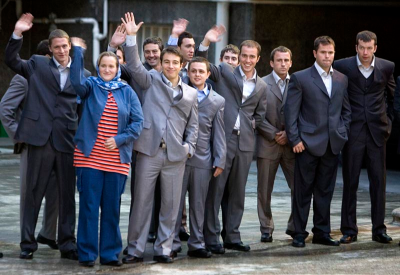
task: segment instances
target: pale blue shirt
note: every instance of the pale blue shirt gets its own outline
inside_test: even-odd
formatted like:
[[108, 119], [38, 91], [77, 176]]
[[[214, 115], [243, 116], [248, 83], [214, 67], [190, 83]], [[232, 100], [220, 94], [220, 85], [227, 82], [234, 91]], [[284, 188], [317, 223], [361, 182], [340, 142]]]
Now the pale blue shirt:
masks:
[[204, 84], [204, 88], [203, 90], [199, 90], [196, 86], [195, 88], [197, 91], [198, 97], [198, 101], [199, 103], [207, 97], [210, 91], [209, 90], [206, 83]]

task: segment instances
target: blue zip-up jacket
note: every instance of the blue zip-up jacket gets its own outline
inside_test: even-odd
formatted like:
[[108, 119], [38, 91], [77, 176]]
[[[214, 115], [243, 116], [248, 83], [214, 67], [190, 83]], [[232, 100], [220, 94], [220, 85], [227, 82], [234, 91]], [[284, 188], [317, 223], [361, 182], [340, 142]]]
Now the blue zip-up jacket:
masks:
[[[73, 141], [86, 157], [89, 156], [95, 144], [98, 133], [98, 125], [106, 104], [108, 96], [108, 92], [98, 87], [97, 84], [84, 76], [84, 60], [83, 62], [84, 49], [78, 46], [74, 46], [74, 54], [70, 69], [70, 80], [76, 92], [82, 100], [83, 104], [82, 116], [76, 134]], [[130, 86], [126, 85], [118, 89], [110, 90], [118, 106], [118, 133], [114, 138], [119, 151], [121, 163], [130, 163], [133, 147], [133, 141], [137, 139], [142, 131], [144, 119], [140, 102], [136, 94]]]

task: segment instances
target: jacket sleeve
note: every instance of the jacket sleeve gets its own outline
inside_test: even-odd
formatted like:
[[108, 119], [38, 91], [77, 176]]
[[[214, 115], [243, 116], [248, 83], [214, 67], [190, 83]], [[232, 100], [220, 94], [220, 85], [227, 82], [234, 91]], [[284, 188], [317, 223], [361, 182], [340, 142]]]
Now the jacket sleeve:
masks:
[[212, 147], [213, 165], [214, 167], [218, 167], [224, 169], [226, 160], [226, 153], [227, 149], [226, 146], [226, 142], [224, 120], [224, 114], [225, 100], [222, 100], [218, 110], [213, 120], [213, 123], [211, 137]]
[[74, 51], [74, 55], [72, 61], [70, 69], [70, 80], [72, 85], [77, 93], [81, 99], [84, 99], [88, 97], [92, 89], [91, 90], [91, 85], [87, 78], [85, 77], [84, 60], [83, 55], [84, 57], [84, 49], [78, 46], [73, 46]]
[[20, 58], [19, 53], [23, 43], [23, 39], [15, 39], [11, 38], [8, 43], [5, 52], [5, 61], [6, 65], [12, 69], [13, 71], [27, 79], [32, 75], [37, 65], [35, 54], [28, 60], [24, 60]]
[[347, 89], [348, 83], [347, 76], [346, 78], [346, 90], [344, 96], [342, 105], [342, 109], [341, 116], [344, 122], [345, 126], [347, 130], [347, 135], [348, 137], [350, 132], [351, 114], [351, 106], [349, 100]]
[[139, 136], [143, 128], [143, 122], [144, 118], [140, 102], [135, 92], [128, 86], [130, 97], [130, 104], [128, 124], [123, 132], [114, 137], [117, 147], [119, 147], [124, 144], [136, 140]]
[[188, 149], [189, 157], [193, 156], [195, 152], [198, 135], [198, 106], [197, 99], [196, 99], [193, 104], [191, 108], [191, 111], [189, 115], [184, 134], [184, 139], [183, 144], [187, 144], [189, 147]]
[[[16, 132], [18, 127], [18, 123], [16, 115], [18, 110], [21, 106], [25, 98], [26, 93], [28, 89], [28, 84], [26, 79], [19, 75], [16, 75], [11, 81], [8, 89], [2, 98], [0, 104], [0, 118], [3, 126], [7, 133], [10, 138], [14, 138]], [[18, 143], [15, 139], [13, 143]]]
[[394, 111], [395, 117], [398, 122], [400, 122], [400, 76], [398, 77], [397, 78], [397, 84], [395, 88], [394, 95]]
[[393, 75], [394, 71], [394, 63], [393, 66], [391, 66], [389, 73], [389, 78], [387, 84], [385, 88], [386, 99], [387, 115], [393, 122], [393, 120], [395, 116], [394, 111], [394, 92], [396, 85]]
[[150, 86], [152, 81], [152, 77], [150, 72], [146, 70], [146, 69], [141, 62], [139, 57], [137, 45], [133, 45], [135, 46], [124, 46], [124, 49], [126, 61], [126, 67], [125, 65], [126, 70], [125, 73], [137, 83], [142, 90], [147, 90]]
[[299, 135], [298, 126], [298, 119], [300, 112], [300, 107], [302, 100], [302, 89], [300, 84], [295, 74], [293, 74], [290, 79], [287, 94], [287, 98], [284, 111], [286, 130], [287, 135], [290, 147], [293, 147], [300, 143], [301, 139]]

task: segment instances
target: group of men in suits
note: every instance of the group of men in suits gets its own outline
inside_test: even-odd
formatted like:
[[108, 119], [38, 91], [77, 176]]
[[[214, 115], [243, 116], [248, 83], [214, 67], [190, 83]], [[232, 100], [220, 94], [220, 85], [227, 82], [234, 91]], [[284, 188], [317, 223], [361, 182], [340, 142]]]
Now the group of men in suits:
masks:
[[[367, 31], [360, 32], [356, 39], [356, 56], [334, 62], [335, 46], [333, 39], [327, 36], [318, 37], [314, 42], [315, 65], [290, 76], [288, 72], [292, 64], [292, 52], [282, 45], [272, 51], [270, 57], [271, 74], [260, 79], [255, 68], [260, 59], [261, 47], [255, 40], [245, 40], [238, 49], [230, 44], [221, 53], [221, 64], [217, 67], [206, 60], [209, 43], [217, 42], [226, 29], [222, 26], [210, 28], [197, 50], [192, 35], [185, 31], [188, 22], [181, 21], [181, 27], [168, 43], [177, 46], [164, 49], [161, 40], [149, 38], [143, 45], [146, 62], [140, 63], [136, 34], [143, 23], [136, 24], [132, 13], [127, 13], [111, 39], [109, 48], [119, 54], [123, 79], [135, 90], [141, 102], [145, 119], [143, 132], [134, 145], [132, 180], [132, 201], [128, 235], [128, 245], [123, 262], [128, 264], [142, 262], [151, 222], [154, 200], [159, 202], [159, 223], [154, 225], [154, 261], [170, 264], [181, 250], [180, 234], [186, 191], [189, 192], [190, 235], [188, 242], [189, 256], [207, 258], [214, 254], [224, 254], [226, 249], [249, 251], [251, 246], [242, 243], [239, 229], [244, 211], [245, 188], [254, 150], [257, 149], [258, 187], [258, 211], [262, 242], [272, 242], [274, 227], [271, 208], [271, 196], [278, 167], [282, 168], [292, 195], [292, 212], [289, 217], [286, 233], [293, 238], [292, 246], [304, 248], [307, 235], [306, 227], [312, 198], [314, 202], [313, 243], [328, 245], [353, 242], [357, 240], [356, 197], [361, 166], [366, 161], [371, 187], [372, 240], [383, 243], [391, 242], [384, 226], [386, 169], [385, 162], [386, 142], [390, 132], [393, 117], [394, 63], [375, 57], [377, 39], [374, 33]], [[75, 174], [72, 166], [73, 136], [78, 122], [76, 94], [69, 83], [70, 43], [68, 35], [60, 29], [52, 32], [49, 38], [49, 48], [54, 57], [33, 56], [27, 61], [19, 59], [18, 52], [22, 44], [22, 33], [32, 27], [32, 15], [23, 15], [17, 24], [6, 50], [6, 63], [21, 76], [15, 76], [7, 96], [2, 99], [1, 113], [5, 112], [10, 104], [8, 117], [24, 104], [19, 122], [10, 122], [9, 132], [17, 143], [25, 142], [26, 165], [21, 165], [21, 259], [31, 259], [39, 241], [59, 249], [63, 258], [77, 260], [74, 232], [75, 222]], [[40, 233], [37, 239], [33, 236], [43, 196], [58, 187], [59, 210], [58, 243], [55, 242], [55, 234]], [[341, 230], [344, 235], [338, 242], [330, 237], [330, 208], [341, 150], [343, 154], [343, 169], [344, 185]], [[13, 82], [19, 84], [18, 95], [12, 95]], [[157, 179], [160, 188], [159, 199], [154, 197]], [[222, 211], [222, 227], [219, 220], [220, 207]], [[52, 202], [46, 199], [46, 205]]]

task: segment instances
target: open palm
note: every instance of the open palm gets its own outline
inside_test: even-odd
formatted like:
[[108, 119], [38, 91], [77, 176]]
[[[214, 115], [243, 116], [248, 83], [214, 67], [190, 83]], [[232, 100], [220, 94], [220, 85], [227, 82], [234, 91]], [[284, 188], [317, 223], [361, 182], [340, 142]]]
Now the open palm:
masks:
[[130, 13], [125, 13], [125, 21], [122, 17], [121, 19], [125, 27], [127, 35], [136, 35], [136, 34], [140, 28], [143, 23], [144, 22], [140, 22], [140, 23], [136, 25], [133, 13], [132, 12]]
[[23, 14], [17, 22], [15, 26], [15, 31], [21, 33], [27, 31], [32, 28], [33, 24], [33, 15], [29, 13], [25, 13], [27, 14]]

